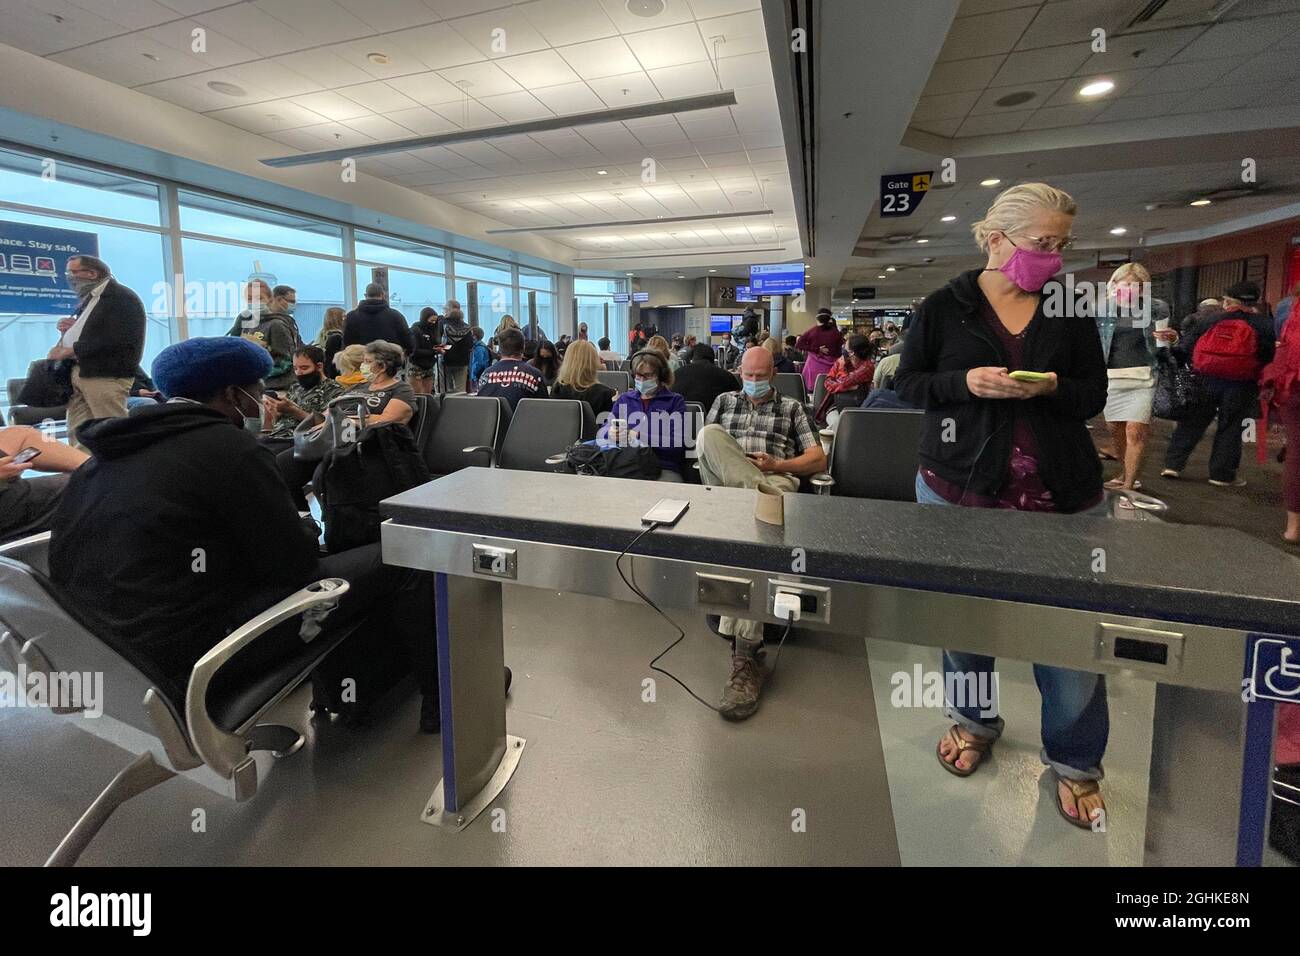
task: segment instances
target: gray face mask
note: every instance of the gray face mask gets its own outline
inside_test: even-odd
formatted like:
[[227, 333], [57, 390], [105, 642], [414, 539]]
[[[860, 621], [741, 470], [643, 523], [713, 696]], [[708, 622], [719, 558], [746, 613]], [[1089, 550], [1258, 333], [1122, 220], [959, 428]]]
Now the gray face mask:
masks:
[[68, 276], [67, 281], [72, 290], [79, 296], [84, 296], [97, 285], [100, 280], [94, 279], [86, 279], [72, 276]]
[[[254, 402], [254, 406], [259, 412], [255, 417], [243, 416], [243, 430], [255, 437], [259, 437], [262, 432], [262, 426], [261, 405], [255, 398], [241, 388], [238, 390], [250, 400]], [[243, 415], [243, 409], [238, 409]]]

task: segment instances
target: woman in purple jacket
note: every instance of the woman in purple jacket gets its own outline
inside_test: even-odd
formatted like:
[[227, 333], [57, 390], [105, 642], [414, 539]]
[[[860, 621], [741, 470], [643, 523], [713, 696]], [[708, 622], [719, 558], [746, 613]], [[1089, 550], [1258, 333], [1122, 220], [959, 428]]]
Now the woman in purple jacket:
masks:
[[[634, 378], [634, 388], [615, 398], [610, 417], [609, 439], [619, 441], [622, 426], [634, 436], [637, 444], [654, 448], [663, 470], [660, 480], [682, 482], [685, 464], [687, 408], [683, 396], [670, 390], [674, 376], [667, 360], [658, 351], [644, 350], [632, 356], [630, 365]], [[621, 427], [614, 425], [615, 421], [623, 423]]]

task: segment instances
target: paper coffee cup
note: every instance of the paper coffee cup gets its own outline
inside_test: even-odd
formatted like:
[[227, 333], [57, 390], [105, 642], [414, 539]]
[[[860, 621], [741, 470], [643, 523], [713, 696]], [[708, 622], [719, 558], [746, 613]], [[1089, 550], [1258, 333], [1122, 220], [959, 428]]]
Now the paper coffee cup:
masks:
[[829, 455], [834, 437], [835, 431], [830, 428], [824, 428], [819, 431], [819, 438], [825, 454]]
[[779, 526], [784, 524], [783, 492], [778, 488], [764, 481], [756, 485], [755, 517], [763, 522]]
[[[1169, 319], [1161, 319], [1154, 322], [1154, 330], [1158, 332], [1167, 330], [1169, 326]], [[1167, 342], [1156, 340], [1157, 347], [1168, 347], [1169, 343]]]

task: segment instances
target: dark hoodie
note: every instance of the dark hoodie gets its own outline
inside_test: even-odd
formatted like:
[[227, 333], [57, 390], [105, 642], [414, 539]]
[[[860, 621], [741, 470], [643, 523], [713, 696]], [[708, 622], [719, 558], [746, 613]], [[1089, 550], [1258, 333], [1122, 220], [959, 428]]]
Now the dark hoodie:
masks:
[[1039, 472], [1059, 511], [1068, 513], [1090, 506], [1101, 494], [1101, 466], [1085, 423], [1105, 407], [1108, 379], [1095, 320], [1090, 317], [1045, 317], [1042, 298], [1025, 334], [1023, 369], [1058, 373], [1058, 388], [1054, 395], [1029, 399], [983, 399], [972, 396], [966, 384], [967, 371], [978, 366], [1010, 367], [1003, 346], [980, 317], [984, 296], [977, 283], [981, 269], [961, 273], [919, 306], [906, 339], [894, 386], [903, 401], [926, 410], [926, 421], [920, 448], [920, 463], [943, 479], [976, 494], [995, 498], [1007, 477], [1016, 416], [1023, 413], [1037, 443]]
[[405, 317], [402, 313], [388, 306], [384, 300], [366, 299], [345, 317], [343, 332], [343, 347], [354, 344], [367, 345], [376, 340], [382, 340], [401, 347], [409, 355], [412, 350], [412, 336]]
[[264, 380], [265, 387], [284, 390], [296, 383], [292, 363], [292, 355], [297, 345], [297, 326], [291, 316], [285, 312], [262, 311], [255, 320], [251, 314], [237, 316], [228, 335], [239, 335], [252, 341], [266, 349], [270, 353], [273, 363], [272, 370]]
[[94, 456], [73, 474], [53, 520], [49, 562], [50, 576], [99, 631], [113, 635], [137, 655], [137, 664], [174, 700], [182, 699], [192, 665], [234, 628], [319, 575], [316, 542], [308, 536], [272, 454], [220, 412], [198, 404], [176, 402], [139, 409], [131, 417], [95, 420], [82, 427], [79, 437]]

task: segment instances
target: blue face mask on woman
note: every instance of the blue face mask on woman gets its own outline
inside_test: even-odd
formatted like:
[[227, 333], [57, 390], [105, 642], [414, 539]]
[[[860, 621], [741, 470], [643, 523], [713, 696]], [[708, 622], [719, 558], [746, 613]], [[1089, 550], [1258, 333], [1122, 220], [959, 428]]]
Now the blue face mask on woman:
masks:
[[743, 390], [746, 396], [751, 398], [758, 399], [764, 398], [771, 389], [771, 385], [769, 381], [755, 381], [745, 380], [743, 383]]
[[640, 379], [635, 379], [635, 386], [639, 393], [644, 397], [652, 395], [659, 388], [659, 381], [656, 379], [650, 379], [646, 380]]

